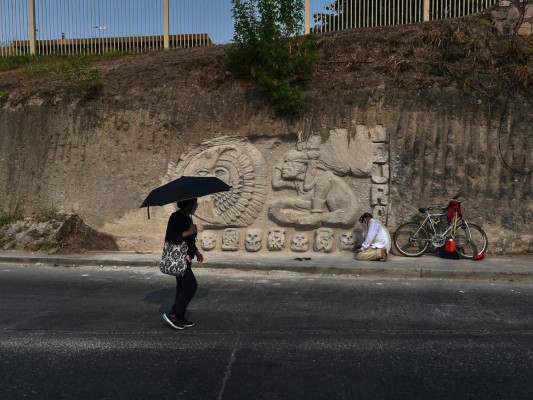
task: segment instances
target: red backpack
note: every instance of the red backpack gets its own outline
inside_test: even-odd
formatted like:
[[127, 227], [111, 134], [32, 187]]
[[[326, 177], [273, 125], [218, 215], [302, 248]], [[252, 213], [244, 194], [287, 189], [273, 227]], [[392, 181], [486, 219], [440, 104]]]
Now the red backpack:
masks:
[[462, 217], [464, 215], [463, 214], [460, 202], [455, 201], [451, 200], [448, 205], [447, 210], [446, 217], [449, 224], [451, 224], [453, 220], [455, 213], [457, 212], [458, 217]]

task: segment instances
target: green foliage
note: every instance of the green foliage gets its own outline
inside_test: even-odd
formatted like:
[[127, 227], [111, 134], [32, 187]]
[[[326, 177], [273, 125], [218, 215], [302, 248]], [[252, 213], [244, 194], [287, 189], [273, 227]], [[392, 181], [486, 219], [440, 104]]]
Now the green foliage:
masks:
[[40, 231], [36, 229], [33, 229], [28, 232], [28, 234], [29, 236], [34, 239], [38, 239], [42, 237], [44, 235], [43, 232]]
[[[2, 71], [20, 68], [28, 75], [43, 75], [53, 73], [60, 73], [78, 94], [84, 99], [88, 99], [93, 98], [100, 94], [103, 88], [99, 71], [91, 66], [96, 61], [116, 57], [123, 57], [132, 54], [126, 51], [115, 51], [97, 55], [86, 54], [68, 55], [53, 54], [49, 55], [15, 55], [4, 57], [0, 57], [0, 71]], [[7, 94], [0, 90], [0, 101], [7, 99]]]
[[66, 80], [73, 86], [83, 99], [87, 100], [95, 97], [101, 93], [103, 87], [100, 79], [100, 75], [99, 71], [91, 67], [90, 62], [90, 57], [85, 54], [70, 57], [69, 63], [62, 65], [61, 71]]
[[8, 93], [2, 90], [0, 90], [0, 101], [4, 101], [8, 99], [9, 95]]
[[254, 80], [275, 108], [277, 113], [283, 115], [290, 115], [302, 107], [302, 98], [301, 89], [312, 76], [317, 57], [315, 40], [313, 36], [297, 37], [303, 30], [303, 24], [304, 4], [302, 0], [232, 0], [232, 11], [235, 22], [234, 45], [230, 47], [227, 53], [228, 59], [228, 68], [231, 73], [240, 78]]
[[35, 217], [36, 221], [42, 223], [51, 221], [57, 218], [57, 214], [58, 214], [57, 210], [54, 208], [50, 208], [46, 209], [40, 210], [36, 213]]
[[0, 227], [3, 227], [12, 223], [20, 220], [24, 218], [22, 210], [18, 207], [18, 204], [13, 213], [8, 213], [0, 212]]

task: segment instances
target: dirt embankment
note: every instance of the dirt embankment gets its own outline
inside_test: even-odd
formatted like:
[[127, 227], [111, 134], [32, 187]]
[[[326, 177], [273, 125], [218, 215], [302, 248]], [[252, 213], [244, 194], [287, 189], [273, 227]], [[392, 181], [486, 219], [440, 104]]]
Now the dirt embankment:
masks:
[[[141, 200], [188, 148], [220, 135], [237, 134], [257, 140], [268, 135], [290, 141], [313, 120], [313, 126], [326, 136], [331, 128], [340, 126], [354, 132], [358, 124], [382, 124], [390, 135], [391, 157], [391, 214], [396, 222], [408, 217], [414, 201], [431, 205], [437, 194], [442, 200], [460, 185], [465, 185], [477, 221], [489, 224], [494, 236], [500, 236], [498, 248], [503, 251], [518, 240], [510, 239], [508, 230], [521, 236], [531, 220], [531, 175], [518, 174], [501, 164], [500, 150], [515, 170], [532, 170], [527, 150], [531, 142], [521, 121], [530, 121], [533, 102], [533, 38], [498, 34], [488, 13], [459, 19], [404, 26], [359, 29], [316, 35], [319, 57], [313, 78], [304, 89], [307, 107], [291, 120], [277, 118], [252, 83], [236, 79], [226, 71], [225, 45], [101, 59], [91, 66], [99, 70], [102, 92], [93, 99], [83, 100], [62, 73], [28, 74], [22, 67], [0, 72], [0, 131], [0, 189], [5, 195], [0, 205], [7, 213], [20, 203], [29, 214], [43, 207], [59, 206], [80, 215], [93, 228], [115, 225], [107, 230], [125, 237], [135, 232], [149, 237], [156, 229], [134, 214]], [[73, 236], [71, 249], [113, 249], [113, 243], [107, 239], [90, 244], [96, 233], [85, 229], [74, 216], [70, 223], [58, 222], [42, 229], [55, 238], [44, 246], [34, 220], [19, 223], [20, 247], [69, 250], [67, 236]], [[503, 105], [513, 104], [513, 135], [504, 136], [504, 148], [499, 150], [498, 119]], [[15, 237], [12, 227], [4, 231], [3, 246], [13, 246], [4, 235]], [[131, 240], [131, 247], [143, 245]], [[27, 239], [36, 236], [34, 245]]]

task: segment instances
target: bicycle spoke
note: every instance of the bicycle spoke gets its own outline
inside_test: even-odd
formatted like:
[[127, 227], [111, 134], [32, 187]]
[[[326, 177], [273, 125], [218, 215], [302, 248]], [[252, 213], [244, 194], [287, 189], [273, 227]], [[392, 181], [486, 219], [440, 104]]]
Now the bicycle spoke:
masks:
[[457, 253], [466, 258], [471, 258], [475, 255], [485, 253], [488, 245], [488, 242], [486, 234], [480, 227], [474, 224], [462, 224], [457, 230], [455, 237]]
[[407, 223], [400, 226], [394, 233], [394, 243], [397, 250], [402, 254], [409, 257], [414, 257], [419, 256], [425, 252], [429, 246], [429, 237], [427, 231], [419, 225], [415, 223]]

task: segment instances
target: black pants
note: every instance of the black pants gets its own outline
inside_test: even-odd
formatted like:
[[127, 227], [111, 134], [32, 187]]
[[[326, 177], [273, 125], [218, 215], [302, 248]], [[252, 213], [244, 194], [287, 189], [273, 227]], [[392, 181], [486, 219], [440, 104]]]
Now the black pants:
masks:
[[196, 279], [194, 275], [191, 267], [191, 263], [189, 261], [185, 274], [181, 277], [176, 277], [176, 289], [175, 302], [169, 314], [179, 317], [184, 317], [187, 307], [190, 302], [194, 296], [196, 292], [198, 285]]

